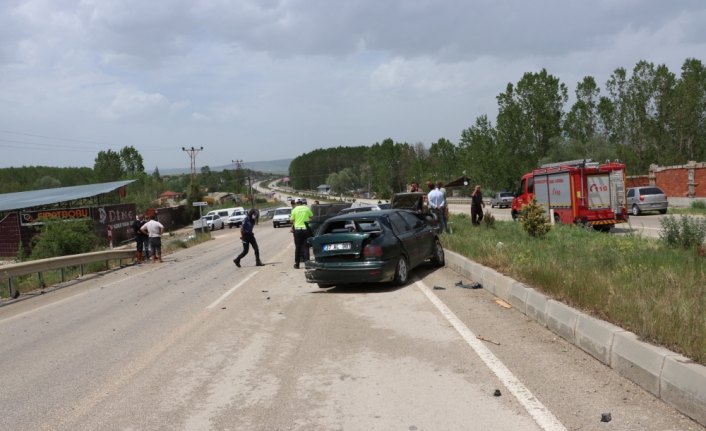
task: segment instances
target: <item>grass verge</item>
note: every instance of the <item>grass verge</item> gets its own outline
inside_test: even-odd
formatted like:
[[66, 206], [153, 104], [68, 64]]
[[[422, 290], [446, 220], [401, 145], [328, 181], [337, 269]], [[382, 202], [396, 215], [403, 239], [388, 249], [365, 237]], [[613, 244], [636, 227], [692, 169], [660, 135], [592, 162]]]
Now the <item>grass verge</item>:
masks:
[[444, 246], [481, 264], [495, 269], [544, 293], [553, 298], [635, 333], [646, 341], [662, 345], [706, 366], [706, 260], [693, 250], [668, 248], [662, 241], [632, 235], [622, 236], [597, 232], [558, 224], [543, 238], [531, 238], [519, 223], [498, 221], [491, 227], [484, 224], [472, 226], [468, 216], [454, 214], [451, 218], [454, 234], [441, 236]]

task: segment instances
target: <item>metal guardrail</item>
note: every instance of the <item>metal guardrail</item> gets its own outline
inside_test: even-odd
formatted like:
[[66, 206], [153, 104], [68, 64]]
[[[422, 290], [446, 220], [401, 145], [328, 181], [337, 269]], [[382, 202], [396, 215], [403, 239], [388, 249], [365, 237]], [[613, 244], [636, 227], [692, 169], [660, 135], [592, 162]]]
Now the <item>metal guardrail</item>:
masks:
[[62, 283], [64, 280], [64, 273], [63, 269], [67, 267], [80, 266], [80, 273], [84, 276], [84, 270], [83, 265], [95, 262], [115, 260], [130, 259], [135, 256], [135, 250], [131, 248], [123, 250], [111, 250], [57, 257], [0, 266], [0, 278], [8, 281], [9, 293], [12, 298], [17, 298], [19, 295], [19, 290], [13, 291], [12, 281], [13, 277], [18, 277], [36, 273], [39, 275], [40, 283], [43, 284], [43, 272], [50, 270], [62, 269]]

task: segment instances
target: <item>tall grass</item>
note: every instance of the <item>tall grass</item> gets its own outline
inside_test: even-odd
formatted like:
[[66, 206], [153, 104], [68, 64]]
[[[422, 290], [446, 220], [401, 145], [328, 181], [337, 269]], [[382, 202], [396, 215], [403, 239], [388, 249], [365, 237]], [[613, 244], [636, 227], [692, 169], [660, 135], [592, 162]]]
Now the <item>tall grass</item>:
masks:
[[497, 222], [492, 229], [485, 226], [472, 226], [467, 216], [452, 216], [454, 230], [452, 235], [442, 235], [442, 241], [446, 247], [531, 286], [556, 299], [636, 333], [645, 340], [668, 347], [706, 366], [706, 260], [693, 250], [671, 248], [660, 241], [633, 235], [622, 236], [596, 232], [571, 226], [558, 225], [542, 238], [531, 238], [517, 222]]

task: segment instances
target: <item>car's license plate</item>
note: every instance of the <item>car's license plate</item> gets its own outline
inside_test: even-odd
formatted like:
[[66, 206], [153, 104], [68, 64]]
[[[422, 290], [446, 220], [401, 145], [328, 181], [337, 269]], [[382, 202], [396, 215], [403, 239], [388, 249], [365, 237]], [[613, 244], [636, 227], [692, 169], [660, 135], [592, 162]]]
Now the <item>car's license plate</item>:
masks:
[[324, 251], [345, 250], [350, 250], [351, 248], [351, 243], [334, 243], [332, 244], [326, 244], [322, 247]]

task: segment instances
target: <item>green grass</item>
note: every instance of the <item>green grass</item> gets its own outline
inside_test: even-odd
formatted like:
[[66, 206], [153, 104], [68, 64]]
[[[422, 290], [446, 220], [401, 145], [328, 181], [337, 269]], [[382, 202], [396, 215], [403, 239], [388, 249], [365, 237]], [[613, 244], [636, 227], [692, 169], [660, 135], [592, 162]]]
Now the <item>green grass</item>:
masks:
[[691, 215], [706, 215], [706, 201], [702, 200], [694, 200], [689, 207], [676, 207], [670, 206], [668, 209], [668, 214]]
[[545, 293], [549, 296], [635, 333], [643, 339], [676, 351], [706, 366], [706, 258], [699, 256], [696, 251], [670, 248], [658, 240], [632, 235], [623, 236], [601, 233], [569, 226], [557, 225], [543, 238], [531, 238], [517, 222], [496, 222], [491, 229], [483, 224], [479, 227], [472, 227], [468, 216], [452, 216], [453, 235], [441, 235], [444, 246], [479, 263], [492, 268]]

